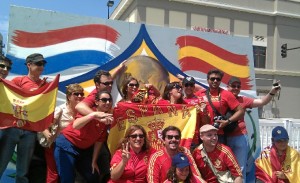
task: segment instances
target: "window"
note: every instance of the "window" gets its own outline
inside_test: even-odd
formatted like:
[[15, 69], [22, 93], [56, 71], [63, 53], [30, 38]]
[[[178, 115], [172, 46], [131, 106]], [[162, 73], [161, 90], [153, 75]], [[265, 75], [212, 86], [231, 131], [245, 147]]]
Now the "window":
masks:
[[258, 46], [253, 46], [254, 62], [254, 67], [257, 68], [266, 68], [266, 47]]

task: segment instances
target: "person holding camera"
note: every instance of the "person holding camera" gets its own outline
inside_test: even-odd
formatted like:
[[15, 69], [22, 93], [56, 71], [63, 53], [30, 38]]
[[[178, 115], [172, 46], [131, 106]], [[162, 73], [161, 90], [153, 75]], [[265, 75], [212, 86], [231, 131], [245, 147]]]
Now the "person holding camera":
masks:
[[[243, 179], [246, 180], [246, 170], [249, 147], [247, 132], [246, 125], [244, 118], [238, 121], [238, 125], [231, 133], [227, 134], [227, 144], [232, 150], [235, 155], [242, 170], [243, 175]], [[240, 91], [242, 86], [241, 84], [241, 80], [239, 78], [235, 77], [231, 77], [228, 83], [227, 88], [236, 98], [239, 101], [243, 108], [248, 108], [261, 107], [266, 104], [270, 102], [276, 93], [280, 90], [280, 86], [279, 81], [273, 84], [273, 86], [267, 95], [262, 98], [256, 99], [251, 98], [243, 96], [239, 96]]]
[[[204, 98], [204, 100], [207, 104], [208, 114], [210, 117], [210, 124], [219, 129], [218, 133], [219, 137], [219, 142], [223, 143], [225, 142], [224, 133], [223, 129], [230, 130], [231, 126], [237, 123], [234, 122], [243, 118], [245, 110], [244, 109], [234, 95], [230, 92], [221, 88], [220, 87], [221, 81], [223, 77], [224, 73], [217, 69], [213, 69], [208, 72], [207, 77], [207, 82], [210, 88], [202, 90], [195, 93], [195, 95], [199, 96]], [[225, 116], [228, 111], [232, 112], [232, 115], [228, 117]]]

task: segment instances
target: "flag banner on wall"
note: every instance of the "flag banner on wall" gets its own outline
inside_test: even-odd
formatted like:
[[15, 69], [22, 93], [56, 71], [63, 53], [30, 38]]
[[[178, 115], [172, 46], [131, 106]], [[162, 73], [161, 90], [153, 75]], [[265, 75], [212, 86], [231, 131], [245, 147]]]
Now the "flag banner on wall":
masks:
[[108, 139], [108, 145], [112, 154], [114, 153], [121, 139], [124, 137], [126, 129], [135, 124], [143, 126], [147, 133], [148, 138], [151, 146], [156, 149], [160, 149], [163, 145], [163, 141], [161, 139], [163, 129], [169, 126], [174, 126], [178, 127], [181, 131], [181, 140], [180, 145], [189, 148], [191, 144], [195, 129], [196, 121], [196, 109], [194, 106], [178, 104], [174, 105], [154, 105], [134, 104], [121, 102], [114, 109], [114, 122], [111, 127]]
[[25, 91], [21, 88], [15, 85], [11, 81], [5, 80], [0, 79], [0, 96], [1, 100], [0, 107], [0, 117], [1, 121], [0, 124], [0, 128], [17, 127], [18, 120], [22, 120], [26, 122], [24, 126], [18, 127], [26, 130], [37, 131], [42, 131], [45, 129], [53, 122], [55, 106], [56, 106], [56, 100], [58, 88], [59, 78], [58, 74], [52, 82], [47, 83], [38, 89], [34, 91]]

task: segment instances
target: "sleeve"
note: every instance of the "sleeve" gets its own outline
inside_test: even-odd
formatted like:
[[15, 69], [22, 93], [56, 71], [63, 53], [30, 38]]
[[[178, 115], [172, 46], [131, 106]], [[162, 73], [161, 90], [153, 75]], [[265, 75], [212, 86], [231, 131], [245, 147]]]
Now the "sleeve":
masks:
[[121, 161], [122, 159], [122, 155], [120, 150], [117, 150], [113, 156], [110, 163], [110, 171], [116, 167]]
[[150, 158], [147, 172], [147, 179], [148, 183], [156, 183], [160, 182], [160, 166], [159, 162], [158, 153], [154, 153]]
[[236, 177], [241, 176], [242, 176], [242, 173], [240, 168], [237, 162], [236, 158], [233, 153], [229, 147], [223, 146], [224, 151], [226, 155], [224, 158], [226, 159], [224, 161], [226, 165], [230, 171], [232, 175]]
[[54, 117], [56, 120], [60, 121], [63, 110], [61, 110], [63, 109], [59, 106], [55, 108]]
[[253, 103], [254, 99], [252, 98], [246, 97], [242, 97], [242, 107], [246, 109], [247, 108], [252, 108]]
[[97, 91], [95, 88], [87, 97], [82, 100], [82, 102], [86, 103], [86, 105], [88, 105], [91, 109], [95, 104], [95, 97], [97, 93]]
[[191, 164], [190, 166], [192, 170], [193, 175], [196, 176], [201, 176], [201, 175], [198, 169], [194, 159], [192, 155], [188, 149], [186, 147], [185, 150], [186, 148], [185, 153], [187, 157], [188, 157]]
[[225, 94], [224, 97], [224, 101], [225, 99], [227, 103], [229, 108], [232, 110], [233, 110], [240, 105], [240, 103], [234, 95], [230, 92], [226, 90], [223, 90], [224, 94]]
[[21, 77], [16, 77], [11, 80], [15, 85], [16, 85], [20, 87], [21, 83]]

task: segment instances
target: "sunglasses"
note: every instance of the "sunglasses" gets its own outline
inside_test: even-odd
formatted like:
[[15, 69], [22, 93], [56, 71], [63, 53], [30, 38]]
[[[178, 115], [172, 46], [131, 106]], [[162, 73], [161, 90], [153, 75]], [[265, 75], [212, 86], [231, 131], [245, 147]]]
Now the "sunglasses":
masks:
[[84, 96], [84, 93], [82, 92], [73, 92], [72, 95], [74, 95], [78, 97], [80, 94], [80, 96]]
[[196, 85], [192, 83], [187, 83], [183, 86], [188, 87], [194, 87]]
[[138, 136], [140, 139], [144, 138], [144, 135], [142, 134], [132, 134], [134, 135], [130, 135], [128, 136], [134, 139], [136, 139]]
[[9, 72], [11, 69], [11, 67], [4, 64], [0, 64], [0, 68], [4, 69], [5, 67]]
[[112, 98], [100, 98], [99, 100], [104, 103], [110, 102], [108, 103], [112, 102]]
[[134, 86], [138, 88], [139, 86], [139, 84], [129, 83], [128, 86], [130, 87], [134, 87]]
[[180, 85], [176, 83], [173, 87], [174, 88], [178, 89], [178, 90], [182, 88], [181, 85]]
[[209, 78], [210, 81], [215, 81], [216, 80], [218, 82], [222, 81], [221, 80], [221, 78], [213, 77]]
[[37, 62], [32, 62], [34, 65], [39, 66], [45, 66], [47, 64], [45, 62], [41, 61]]
[[241, 85], [230, 85], [231, 88], [239, 88], [237, 89], [241, 88]]
[[102, 84], [106, 86], [110, 86], [108, 85], [112, 86], [113, 85], [113, 81], [109, 81], [111, 82], [100, 82], [98, 83]]
[[168, 140], [172, 140], [174, 138], [177, 140], [181, 139], [180, 138], [180, 136], [178, 135], [166, 135], [166, 136]]

